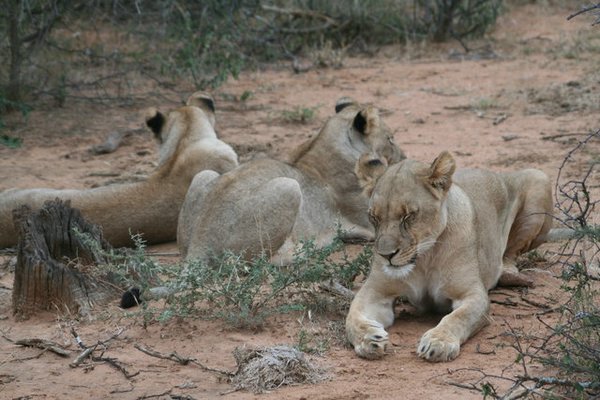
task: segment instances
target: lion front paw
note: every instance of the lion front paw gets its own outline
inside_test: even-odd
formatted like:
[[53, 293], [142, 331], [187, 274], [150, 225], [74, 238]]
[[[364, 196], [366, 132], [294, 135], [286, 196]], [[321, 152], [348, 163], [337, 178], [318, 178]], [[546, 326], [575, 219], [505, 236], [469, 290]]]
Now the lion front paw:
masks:
[[356, 353], [361, 357], [369, 359], [380, 359], [385, 355], [389, 344], [389, 337], [387, 332], [381, 328], [371, 327], [359, 342], [354, 347]]
[[426, 332], [421, 339], [417, 349], [417, 353], [420, 357], [432, 362], [439, 362], [452, 360], [458, 356], [460, 349], [460, 345], [459, 340], [452, 335], [444, 331], [438, 330], [435, 328]]

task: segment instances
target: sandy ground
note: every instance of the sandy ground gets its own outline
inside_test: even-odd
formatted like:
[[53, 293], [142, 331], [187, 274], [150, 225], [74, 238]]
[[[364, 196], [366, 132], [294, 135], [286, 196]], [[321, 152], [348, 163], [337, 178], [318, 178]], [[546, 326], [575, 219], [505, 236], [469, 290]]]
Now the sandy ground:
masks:
[[[296, 75], [288, 65], [245, 73], [215, 91], [219, 137], [234, 146], [242, 161], [261, 156], [282, 157], [317, 131], [339, 97], [348, 96], [380, 106], [399, 146], [411, 157], [431, 161], [441, 150], [451, 150], [460, 167], [483, 167], [499, 171], [536, 166], [555, 179], [566, 154], [584, 135], [600, 127], [600, 93], [598, 39], [600, 31], [582, 16], [568, 22], [565, 17], [573, 10], [529, 5], [512, 8], [501, 17], [494, 31], [484, 40], [471, 44], [474, 50], [466, 55], [456, 42], [437, 47], [413, 44], [380, 49], [374, 57], [346, 58], [342, 69], [313, 69]], [[458, 359], [450, 363], [432, 364], [416, 358], [416, 346], [421, 334], [436, 324], [440, 316], [417, 317], [403, 308], [390, 331], [393, 352], [381, 361], [359, 360], [340, 338], [332, 341], [328, 350], [312, 359], [328, 371], [329, 379], [317, 385], [285, 387], [260, 396], [245, 391], [229, 392], [232, 386], [198, 367], [150, 357], [133, 347], [137, 342], [164, 353], [177, 352], [214, 368], [234, 370], [233, 348], [243, 345], [296, 344], [300, 330], [319, 332], [330, 322], [326, 317], [287, 314], [272, 317], [261, 332], [236, 331], [219, 321], [173, 320], [163, 325], [154, 322], [145, 328], [139, 318], [129, 317], [113, 303], [90, 320], [80, 320], [73, 316], [42, 313], [22, 323], [14, 320], [11, 309], [11, 255], [0, 257], [0, 330], [6, 338], [0, 338], [0, 398], [42, 399], [239, 398], [342, 399], [390, 398], [415, 399], [477, 399], [483, 395], [454, 385], [476, 383], [483, 373], [511, 377], [523, 371], [515, 361], [514, 340], [506, 333], [512, 326], [533, 333], [544, 332], [535, 314], [544, 309], [532, 304], [559, 305], [561, 289], [551, 245], [539, 250], [547, 259], [529, 272], [536, 282], [535, 289], [497, 289], [491, 293], [493, 322], [465, 344]], [[25, 124], [16, 116], [10, 116], [8, 134], [24, 139], [19, 149], [0, 148], [0, 190], [16, 187], [84, 188], [141, 178], [156, 166], [157, 150], [150, 133], [142, 130], [144, 108], [154, 106], [165, 111], [176, 106], [190, 92], [177, 96], [151, 98], [128, 107], [110, 107], [68, 101], [65, 107], [33, 110]], [[74, 326], [86, 344], [104, 340], [122, 329], [120, 336], [108, 344], [105, 355], [120, 360], [134, 376], [130, 378], [103, 362], [72, 368], [68, 364], [79, 352], [69, 331]], [[37, 349], [16, 346], [6, 339], [43, 338], [63, 344], [73, 353], [68, 359]], [[98, 156], [89, 153], [90, 146], [101, 143], [110, 132], [135, 130], [115, 153]], [[587, 152], [565, 169], [562, 178], [577, 177], [589, 160], [600, 155], [600, 142], [590, 143]], [[311, 108], [315, 116], [304, 124], [287, 121], [284, 112]], [[173, 243], [148, 249], [154, 251], [177, 251]], [[549, 312], [541, 318], [551, 323], [560, 316]], [[246, 90], [252, 95], [245, 101], [238, 100]], [[495, 383], [503, 388], [510, 383], [496, 379]], [[597, 189], [600, 176], [591, 177]], [[533, 365], [529, 373], [542, 371]]]

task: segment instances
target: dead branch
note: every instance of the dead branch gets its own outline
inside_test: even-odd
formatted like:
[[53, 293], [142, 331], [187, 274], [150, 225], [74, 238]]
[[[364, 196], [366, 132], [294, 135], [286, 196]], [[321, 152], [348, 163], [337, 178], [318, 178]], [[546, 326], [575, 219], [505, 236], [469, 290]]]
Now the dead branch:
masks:
[[81, 364], [85, 359], [87, 359], [96, 348], [96, 346], [88, 348], [87, 348], [75, 359], [68, 365], [72, 368], [75, 368]]
[[167, 355], [163, 354], [152, 349], [148, 347], [139, 344], [135, 344], [134, 347], [140, 351], [148, 355], [161, 359], [170, 360], [182, 365], [187, 365], [191, 363], [196, 365], [205, 371], [219, 374], [228, 378], [233, 377], [235, 374], [231, 372], [212, 368], [206, 366], [201, 363], [194, 358], [182, 357], [178, 353], [174, 351]]
[[[580, 10], [572, 14], [567, 17], [567, 21], [577, 16], [587, 12], [592, 11], [596, 9], [600, 9], [600, 3], [598, 3], [598, 4], [585, 7], [584, 7]], [[592, 26], [596, 25], [600, 23], [600, 17], [598, 17], [592, 24]], [[600, 13], [596, 12], [593, 14], [597, 15]]]
[[50, 351], [60, 356], [64, 357], [68, 357], [71, 353], [60, 345], [54, 342], [48, 340], [36, 338], [32, 338], [28, 339], [21, 339], [14, 342], [17, 345], [28, 347], [33, 347], [42, 349]]
[[559, 134], [547, 136], [542, 137], [541, 140], [548, 141], [552, 141], [556, 139], [568, 137], [575, 137], [588, 135], [588, 133], [567, 133], [563, 134]]
[[124, 367], [122, 363], [115, 358], [99, 356], [99, 357], [92, 356], [92, 361], [97, 362], [104, 362], [121, 372], [125, 377], [125, 378], [129, 379], [138, 375], [141, 371], [134, 372], [136, 373], [131, 373]]
[[189, 395], [183, 395], [172, 393], [173, 389], [173, 388], [170, 389], [162, 393], [149, 395], [145, 395], [140, 397], [137, 397], [136, 400], [143, 400], [157, 398], [164, 398], [162, 397], [167, 396], [171, 399], [176, 400], [195, 400], [195, 398]]
[[[134, 377], [141, 372], [130, 373], [116, 358], [104, 357], [104, 351], [108, 343], [118, 337], [124, 332], [124, 328], [119, 328], [119, 330], [108, 338], [102, 341], [98, 341], [95, 345], [88, 347], [84, 344], [80, 337], [73, 327], [71, 329], [71, 333], [74, 337], [79, 347], [83, 349], [79, 356], [68, 365], [72, 368], [75, 368], [85, 361], [88, 357], [92, 362], [104, 362], [121, 372], [128, 379]], [[98, 348], [103, 348], [103, 353], [99, 356], [94, 356], [93, 354]]]
[[70, 352], [60, 345], [54, 342], [48, 340], [36, 338], [28, 338], [24, 339], [14, 340], [10, 338], [4, 333], [2, 333], [2, 337], [8, 341], [17, 345], [27, 347], [32, 347], [39, 348], [45, 351], [34, 357], [34, 359], [38, 357], [46, 351], [50, 351], [63, 357], [66, 357], [70, 355]]

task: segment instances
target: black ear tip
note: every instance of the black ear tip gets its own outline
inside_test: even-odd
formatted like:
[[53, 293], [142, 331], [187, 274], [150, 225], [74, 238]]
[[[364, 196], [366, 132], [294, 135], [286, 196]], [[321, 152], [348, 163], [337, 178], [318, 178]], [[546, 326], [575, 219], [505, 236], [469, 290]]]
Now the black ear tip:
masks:
[[355, 117], [353, 123], [353, 125], [359, 132], [364, 134], [366, 129], [367, 121], [365, 117], [362, 113], [363, 112], [359, 112]]
[[140, 297], [140, 289], [134, 287], [124, 292], [121, 298], [120, 304], [120, 308], [127, 309], [139, 305], [142, 301]]
[[335, 112], [338, 113], [347, 107], [353, 104], [355, 104], [355, 101], [348, 97], [343, 97], [339, 99], [338, 99], [335, 106]]
[[208, 108], [214, 113], [215, 111], [215, 104], [213, 99], [209, 97], [203, 97], [202, 99]]
[[208, 111], [215, 112], [215, 105], [214, 98], [209, 94], [205, 92], [196, 92], [190, 96], [186, 102], [186, 105], [190, 106], [194, 106], [202, 108], [206, 108]]
[[146, 124], [152, 131], [156, 136], [159, 136], [163, 126], [165, 122], [165, 119], [163, 114], [159, 112], [155, 112], [157, 113], [152, 117], [146, 120]]

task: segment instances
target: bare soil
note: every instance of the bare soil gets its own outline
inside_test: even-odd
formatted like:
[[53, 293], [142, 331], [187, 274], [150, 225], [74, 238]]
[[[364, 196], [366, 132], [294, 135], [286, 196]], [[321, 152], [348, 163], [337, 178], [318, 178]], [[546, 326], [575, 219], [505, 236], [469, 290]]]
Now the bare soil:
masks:
[[[483, 373], [509, 378], [522, 372], [509, 332], [511, 328], [542, 334], [545, 329], [535, 315], [560, 304], [562, 290], [554, 247], [545, 244], [538, 252], [546, 258], [527, 271], [537, 283], [532, 289], [503, 288], [492, 291], [491, 323], [463, 346], [459, 358], [449, 363], [431, 364], [416, 357], [416, 346], [421, 335], [436, 324], [440, 316], [415, 316], [408, 307], [400, 307], [397, 322], [389, 329], [393, 351], [381, 361], [360, 360], [343, 342], [343, 315], [334, 319], [310, 313], [274, 315], [260, 332], [234, 330], [221, 321], [190, 319], [144, 325], [141, 318], [118, 309], [118, 300], [88, 319], [48, 312], [24, 321], [16, 321], [11, 312], [12, 254], [0, 256], [0, 366], [0, 399], [45, 399], [237, 398], [343, 399], [390, 398], [415, 399], [477, 399], [483, 395], [455, 385], [476, 383]], [[470, 44], [472, 51], [466, 54], [457, 42], [437, 46], [414, 44], [377, 49], [372, 57], [346, 57], [342, 69], [311, 69], [297, 75], [287, 63], [245, 73], [216, 90], [218, 134], [239, 152], [242, 162], [262, 155], [283, 159], [289, 151], [316, 133], [340, 96], [350, 96], [362, 102], [371, 102], [384, 110], [386, 123], [393, 129], [396, 142], [412, 158], [431, 161], [442, 149], [453, 152], [460, 167], [482, 167], [499, 171], [533, 167], [541, 169], [555, 179], [565, 156], [584, 135], [600, 127], [599, 28], [592, 27], [585, 16], [566, 21], [571, 9], [528, 5], [510, 7], [487, 38]], [[49, 107], [33, 110], [25, 123], [16, 115], [9, 116], [7, 134], [23, 139], [20, 149], [0, 146], [0, 190], [16, 187], [86, 188], [144, 178], [156, 165], [157, 148], [150, 132], [142, 130], [144, 109], [152, 105], [167, 112], [194, 90], [188, 86], [178, 97], [171, 92], [124, 107], [69, 101], [61, 108]], [[193, 364], [186, 365], [151, 357], [133, 347], [138, 343], [166, 354], [173, 352], [195, 359], [208, 367], [234, 371], [233, 349], [242, 345], [296, 344], [301, 330], [318, 337], [328, 344], [323, 354], [311, 356], [316, 363], [327, 369], [329, 378], [320, 384], [285, 387], [260, 396], [246, 391], [233, 391], [227, 382]], [[107, 345], [104, 356], [116, 358], [131, 373], [140, 372], [132, 378], [102, 361], [71, 368], [68, 364], [80, 353], [70, 331], [74, 327], [86, 345], [97, 343], [122, 330], [121, 334]], [[71, 349], [72, 356], [65, 358], [34, 348], [17, 346], [7, 339], [40, 338], [54, 341]], [[113, 154], [91, 155], [89, 147], [103, 142], [110, 132], [135, 130]], [[596, 141], [563, 172], [562, 180], [578, 176], [590, 160], [600, 155], [600, 144]], [[311, 109], [315, 116], [302, 123], [289, 121], [294, 110]], [[177, 252], [175, 243], [151, 247], [148, 252]], [[539, 317], [551, 324], [561, 316], [550, 311]], [[509, 381], [488, 379], [501, 388], [509, 386]], [[540, 366], [530, 366], [530, 373], [544, 373]], [[178, 257], [161, 257], [163, 262], [176, 262]], [[248, 100], [240, 100], [245, 91], [251, 94]], [[597, 188], [600, 176], [592, 180]]]

